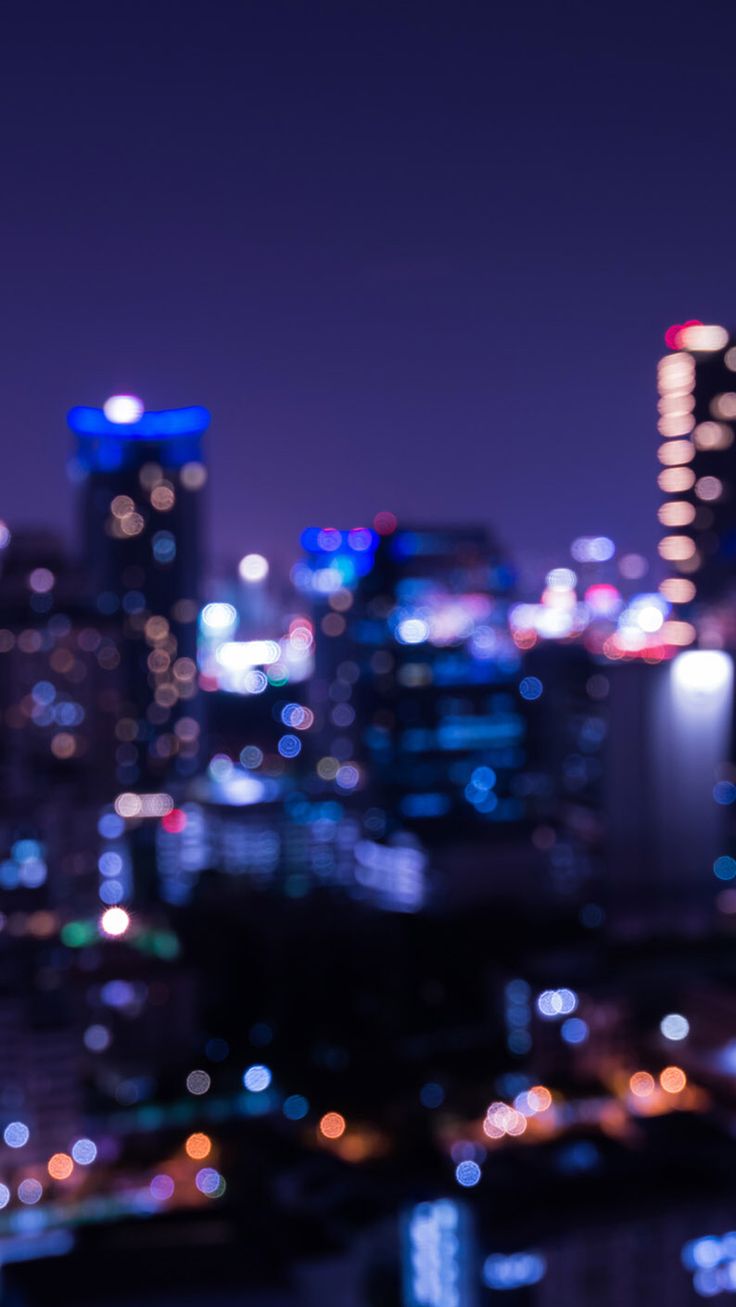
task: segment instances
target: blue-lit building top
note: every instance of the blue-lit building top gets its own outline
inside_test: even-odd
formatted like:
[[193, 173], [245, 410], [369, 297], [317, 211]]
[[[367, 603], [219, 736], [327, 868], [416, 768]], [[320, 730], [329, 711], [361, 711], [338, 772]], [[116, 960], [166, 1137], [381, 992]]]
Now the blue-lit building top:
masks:
[[117, 400], [127, 399], [133, 401], [135, 397], [115, 397], [102, 408], [78, 406], [70, 410], [67, 419], [71, 431], [77, 436], [78, 446], [77, 458], [80, 471], [115, 471], [131, 464], [138, 464], [156, 453], [170, 467], [181, 467], [200, 458], [201, 438], [211, 422], [208, 410], [200, 406], [147, 412], [141, 408], [140, 413], [131, 405], [128, 410], [122, 409], [124, 420], [115, 420], [116, 410], [109, 407]]

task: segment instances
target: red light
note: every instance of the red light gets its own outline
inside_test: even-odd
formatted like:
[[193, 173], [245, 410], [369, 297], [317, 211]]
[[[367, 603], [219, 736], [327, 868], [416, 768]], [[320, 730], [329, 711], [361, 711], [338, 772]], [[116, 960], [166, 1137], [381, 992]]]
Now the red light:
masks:
[[161, 818], [161, 824], [164, 830], [168, 833], [177, 834], [182, 832], [185, 828], [187, 824], [187, 816], [182, 810], [175, 808]]
[[667, 329], [664, 336], [665, 342], [670, 349], [675, 350], [680, 349], [680, 334], [684, 328], [699, 325], [703, 325], [701, 321], [692, 319], [680, 324], [674, 324]]
[[396, 529], [398, 524], [396, 516], [392, 513], [388, 511], [383, 511], [376, 514], [373, 523], [374, 528], [379, 535], [391, 535]]

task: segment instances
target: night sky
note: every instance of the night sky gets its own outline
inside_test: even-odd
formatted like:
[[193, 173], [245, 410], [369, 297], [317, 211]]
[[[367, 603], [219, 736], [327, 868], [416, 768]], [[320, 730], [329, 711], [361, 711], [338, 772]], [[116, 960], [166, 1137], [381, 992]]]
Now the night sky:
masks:
[[360, 524], [382, 507], [414, 520], [476, 520], [492, 524], [512, 551], [564, 553], [575, 533], [609, 533], [626, 548], [650, 550], [655, 538], [654, 370], [666, 325], [690, 317], [736, 325], [736, 115], [734, 2], [538, 3], [284, 0], [132, 3], [18, 0], [3, 11], [0, 57], [2, 386], [6, 443], [0, 513], [12, 522], [71, 524], [65, 412], [73, 403], [101, 403], [112, 391], [133, 390], [152, 408], [203, 402], [212, 410], [210, 532], [218, 556], [257, 550], [291, 560], [303, 524]]

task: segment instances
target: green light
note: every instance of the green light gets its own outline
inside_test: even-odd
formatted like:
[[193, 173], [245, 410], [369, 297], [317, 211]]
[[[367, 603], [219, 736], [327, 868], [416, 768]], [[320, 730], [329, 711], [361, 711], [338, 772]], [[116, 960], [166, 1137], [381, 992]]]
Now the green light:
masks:
[[142, 931], [135, 940], [135, 946], [142, 952], [166, 960], [170, 960], [179, 956], [180, 950], [179, 940], [173, 932], [162, 930]]
[[60, 931], [61, 942], [68, 948], [83, 948], [97, 938], [97, 929], [94, 923], [87, 921], [71, 921], [64, 924]]

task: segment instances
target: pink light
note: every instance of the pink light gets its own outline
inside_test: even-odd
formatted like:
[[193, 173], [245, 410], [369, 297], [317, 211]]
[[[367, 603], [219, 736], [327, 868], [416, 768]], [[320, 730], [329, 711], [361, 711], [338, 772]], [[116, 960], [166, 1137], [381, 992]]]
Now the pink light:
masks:
[[373, 525], [376, 531], [380, 535], [391, 535], [396, 529], [398, 524], [396, 516], [392, 513], [388, 511], [380, 511], [374, 518]]
[[679, 324], [674, 324], [667, 329], [664, 336], [665, 342], [670, 349], [675, 350], [680, 349], [680, 334], [684, 328], [703, 325], [700, 320], [689, 320]]
[[176, 834], [180, 833], [187, 827], [187, 816], [182, 810], [175, 808], [161, 818], [161, 825], [166, 832]]
[[594, 613], [608, 615], [616, 612], [622, 602], [621, 594], [615, 586], [605, 583], [590, 585], [585, 592], [584, 597], [585, 601]]

